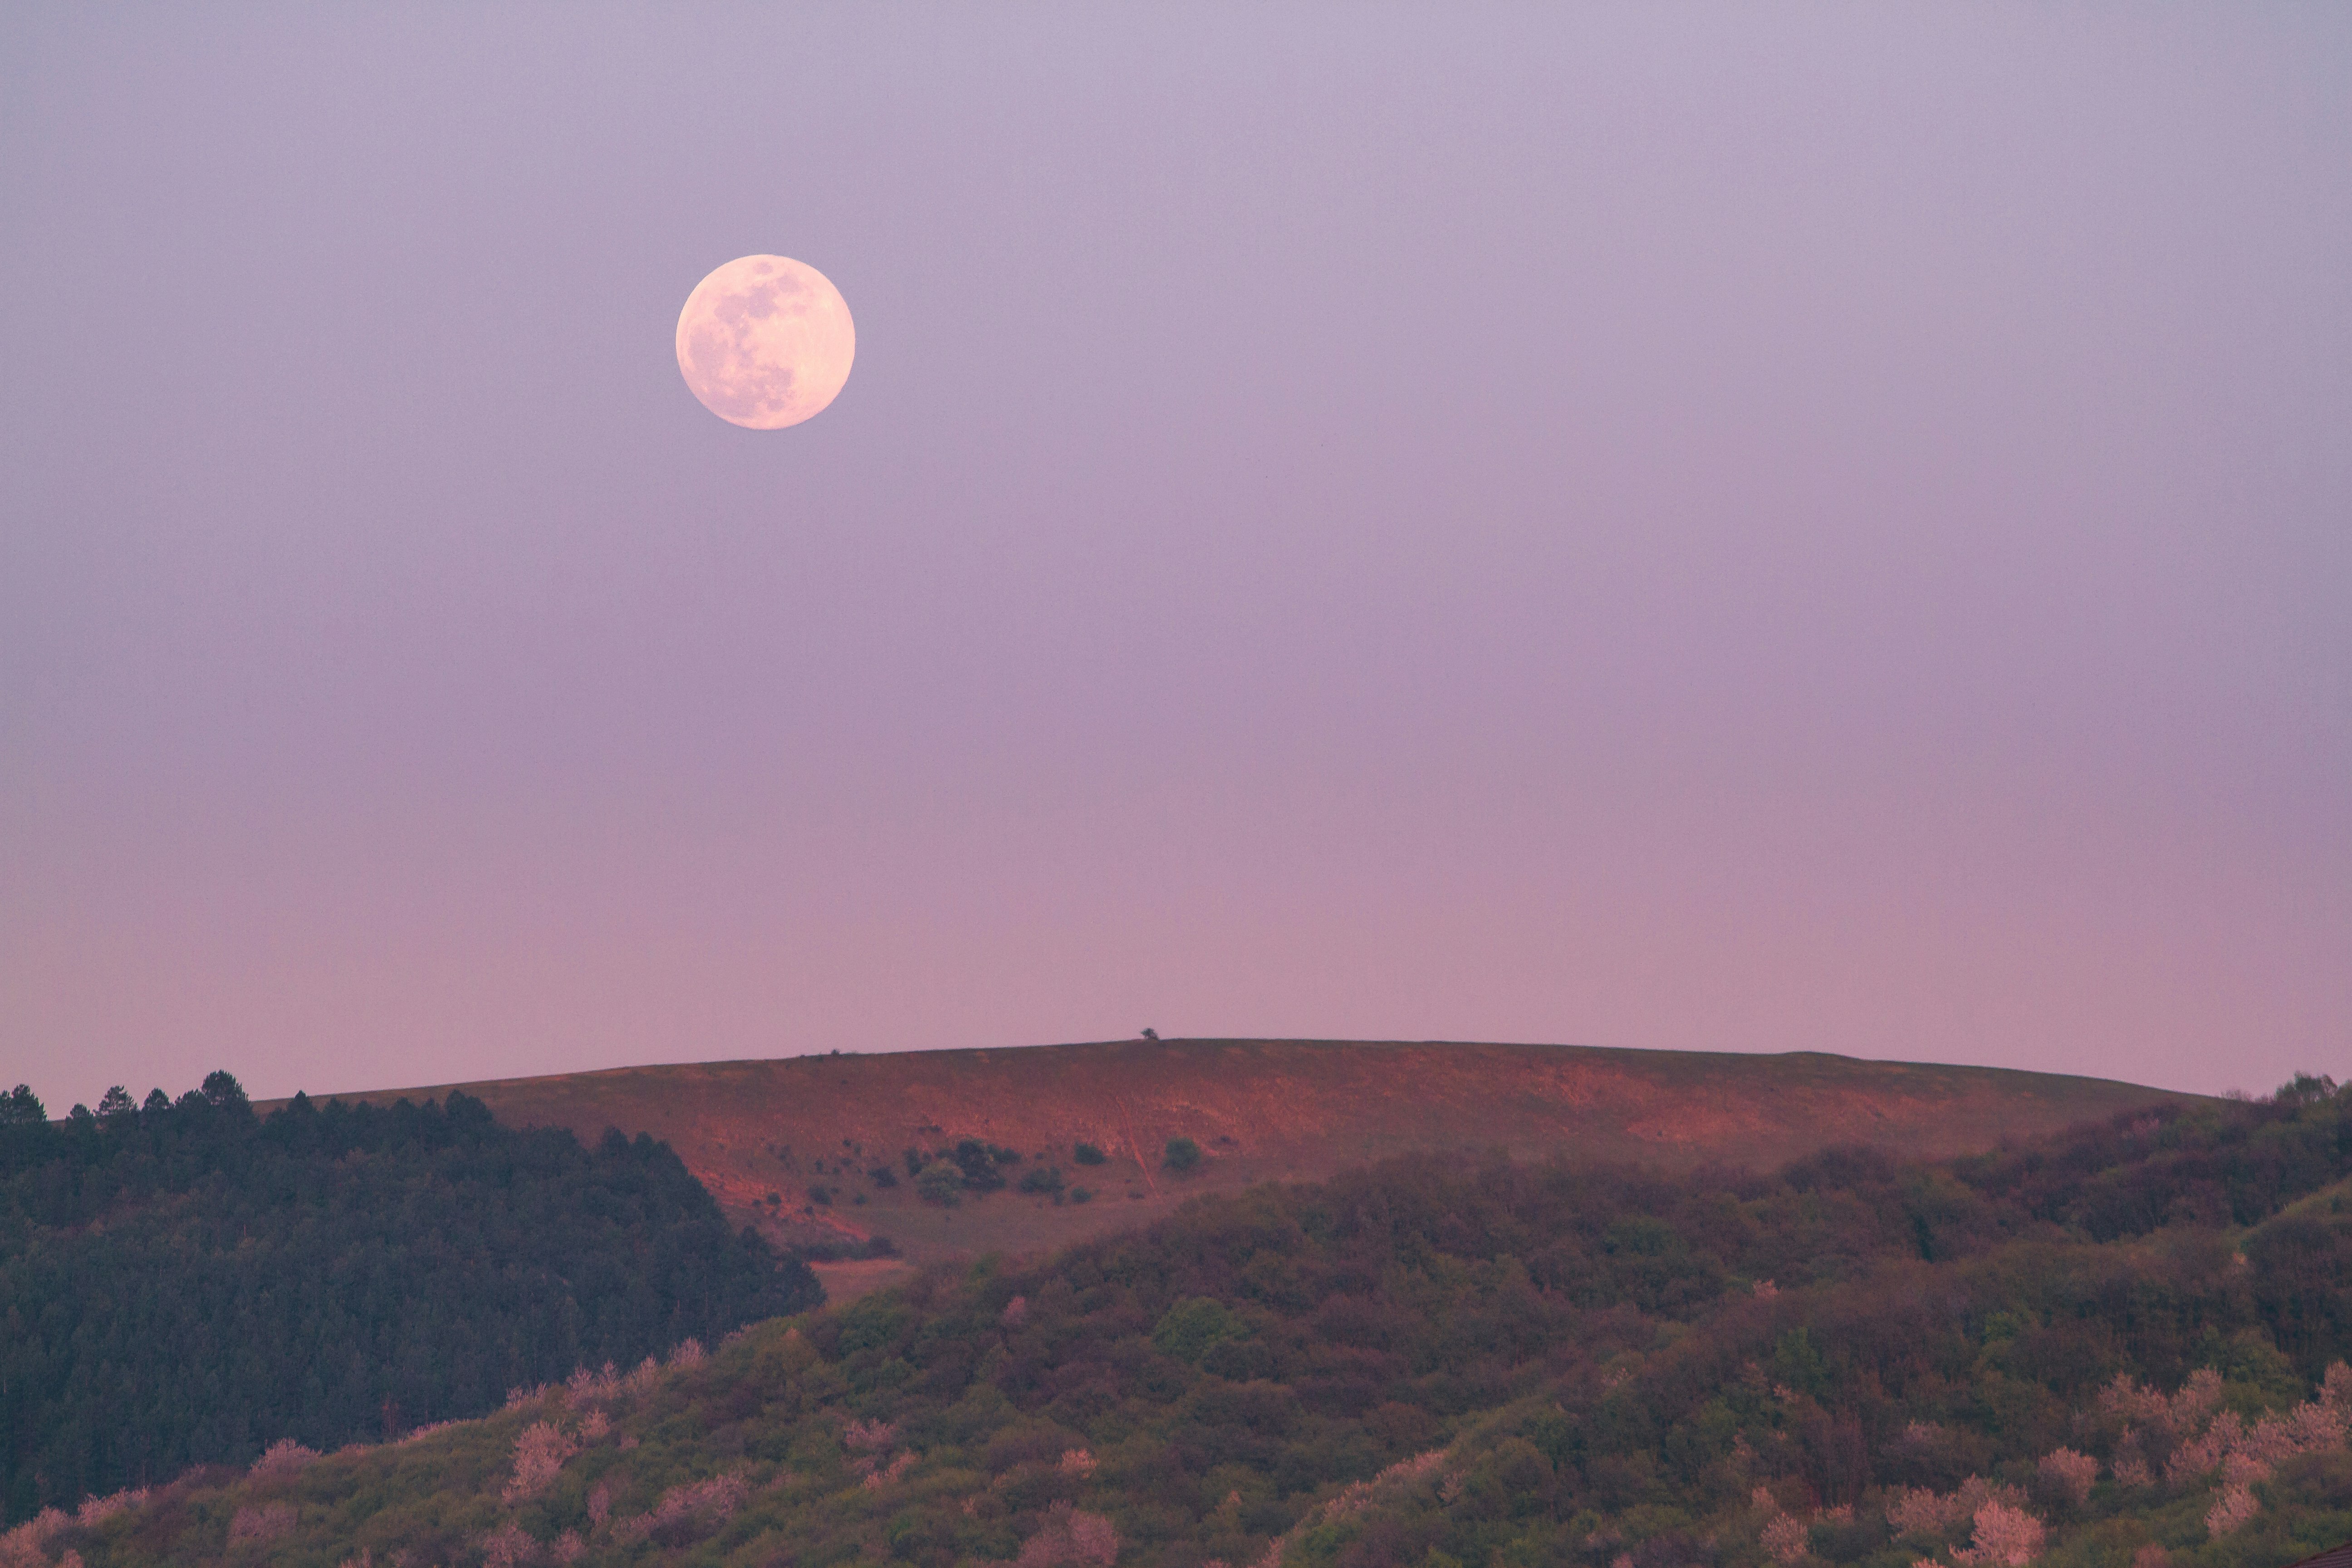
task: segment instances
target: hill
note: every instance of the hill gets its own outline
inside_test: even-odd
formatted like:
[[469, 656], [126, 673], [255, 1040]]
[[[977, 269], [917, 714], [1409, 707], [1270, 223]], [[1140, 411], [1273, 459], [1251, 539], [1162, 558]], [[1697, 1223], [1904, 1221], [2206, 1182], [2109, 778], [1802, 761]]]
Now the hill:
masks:
[[698, 1565], [1082, 1568], [2273, 1568], [2352, 1535], [2351, 1093], [2302, 1079], [2267, 1102], [2164, 1105], [1990, 1154], [1927, 1164], [1848, 1146], [1766, 1174], [1420, 1154], [1315, 1184], [1206, 1197], [1153, 1226], [1028, 1262], [941, 1266], [846, 1307], [763, 1325], [625, 1378], [595, 1372], [517, 1396], [504, 1414], [395, 1445], [323, 1457], [293, 1452], [46, 1518], [0, 1542], [0, 1563], [131, 1568], [150, 1563]]
[[[514, 1124], [563, 1127], [590, 1141], [609, 1126], [667, 1142], [735, 1218], [754, 1220], [779, 1243], [887, 1235], [910, 1260], [1055, 1247], [1168, 1215], [1187, 1197], [1272, 1181], [1315, 1180], [1412, 1150], [1500, 1150], [1517, 1158], [1629, 1161], [1680, 1171], [1715, 1163], [1766, 1171], [1833, 1142], [1862, 1143], [1932, 1160], [2188, 1097], [2108, 1080], [1979, 1068], [1867, 1061], [1816, 1053], [1768, 1056], [1521, 1045], [1237, 1040], [1138, 1040], [1020, 1048], [846, 1055], [658, 1067], [362, 1093], [356, 1099], [438, 1096], [458, 1088]], [[925, 1200], [908, 1176], [905, 1152], [946, 1152], [964, 1139], [1022, 1156], [1000, 1166], [1006, 1188], [947, 1208]], [[821, 1268], [837, 1299], [893, 1273], [888, 1264]], [[1161, 1168], [1168, 1140], [1190, 1138], [1205, 1156], [1189, 1176]], [[1039, 1169], [1058, 1173], [1061, 1193], [1021, 1194], [1020, 1180]], [[1100, 1167], [1073, 1163], [1079, 1142], [1106, 1152]]]
[[246, 1465], [282, 1439], [324, 1447], [497, 1409], [508, 1391], [610, 1359], [626, 1365], [689, 1336], [709, 1336], [822, 1300], [809, 1271], [731, 1226], [669, 1150], [611, 1134], [585, 1146], [562, 1129], [513, 1130], [462, 1094], [384, 1109], [298, 1101], [259, 1119], [225, 1071], [174, 1102], [157, 1090], [142, 1108], [117, 1090], [100, 1107], [51, 1124], [27, 1089], [8, 1099], [0, 1123], [0, 1523], [208, 1464]]

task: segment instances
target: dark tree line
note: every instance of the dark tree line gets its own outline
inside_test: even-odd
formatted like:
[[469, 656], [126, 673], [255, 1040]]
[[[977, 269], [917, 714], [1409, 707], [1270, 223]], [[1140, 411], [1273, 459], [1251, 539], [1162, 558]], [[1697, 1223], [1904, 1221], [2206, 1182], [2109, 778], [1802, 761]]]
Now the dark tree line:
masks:
[[257, 1118], [234, 1077], [217, 1072], [174, 1102], [158, 1090], [138, 1106], [121, 1089], [54, 1124], [27, 1088], [0, 1099], [0, 1520], [163, 1479], [198, 1463], [245, 1463], [282, 1437], [322, 1449], [499, 1407], [509, 1388], [560, 1379], [580, 1364], [630, 1363], [690, 1337], [713, 1339], [749, 1321], [817, 1305], [823, 1293], [805, 1264], [780, 1259], [751, 1232], [732, 1233], [714, 1201], [666, 1144], [611, 1131], [591, 1150], [564, 1130], [511, 1130], [467, 1096], [382, 1108], [307, 1099]]

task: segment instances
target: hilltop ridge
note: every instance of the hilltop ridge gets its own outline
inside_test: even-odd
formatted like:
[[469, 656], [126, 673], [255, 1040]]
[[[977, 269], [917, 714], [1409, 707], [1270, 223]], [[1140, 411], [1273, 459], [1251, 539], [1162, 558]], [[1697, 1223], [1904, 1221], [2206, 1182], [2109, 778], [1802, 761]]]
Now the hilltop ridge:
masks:
[[[514, 1124], [562, 1126], [591, 1141], [608, 1126], [667, 1141], [731, 1215], [784, 1241], [889, 1235], [909, 1259], [1055, 1247], [1160, 1215], [1192, 1195], [1271, 1180], [1312, 1180], [1409, 1150], [1500, 1150], [1517, 1157], [1630, 1161], [1680, 1171], [1712, 1163], [1769, 1169], [1829, 1144], [1856, 1142], [1934, 1160], [2138, 1107], [2196, 1098], [2112, 1080], [1984, 1068], [1864, 1060], [1814, 1052], [1770, 1056], [1520, 1044], [1230, 1039], [1171, 1039], [724, 1061], [341, 1093], [352, 1100], [439, 1097], [459, 1088]], [[907, 1178], [905, 1150], [939, 1151], [968, 1137], [1020, 1155], [1007, 1189], [950, 1209], [922, 1202]], [[1094, 1194], [1089, 1204], [1018, 1193], [1018, 1176], [1042, 1164]], [[1206, 1158], [1181, 1179], [1159, 1168], [1168, 1139], [1192, 1138]], [[837, 1298], [891, 1272], [889, 1266], [856, 1264], [824, 1270]], [[1070, 1154], [1082, 1141], [1106, 1152], [1106, 1164], [1078, 1168]]]

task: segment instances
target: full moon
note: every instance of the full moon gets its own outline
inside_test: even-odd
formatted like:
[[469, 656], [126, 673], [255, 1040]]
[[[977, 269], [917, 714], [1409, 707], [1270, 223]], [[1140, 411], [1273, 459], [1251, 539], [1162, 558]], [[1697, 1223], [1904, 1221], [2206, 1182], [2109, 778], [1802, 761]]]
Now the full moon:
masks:
[[835, 399], [851, 371], [856, 336], [849, 310], [838, 289], [818, 270], [789, 257], [753, 254], [730, 262], [710, 272], [691, 292], [677, 321], [675, 347], [681, 374], [695, 396], [714, 414], [740, 426], [774, 430], [799, 424], [819, 414]]

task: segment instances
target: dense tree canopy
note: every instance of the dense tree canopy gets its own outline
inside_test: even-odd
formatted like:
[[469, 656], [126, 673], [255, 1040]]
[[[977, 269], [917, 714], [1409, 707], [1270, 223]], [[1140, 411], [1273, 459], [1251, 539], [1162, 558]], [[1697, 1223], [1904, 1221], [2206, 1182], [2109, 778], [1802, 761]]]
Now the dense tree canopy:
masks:
[[218, 1072], [177, 1101], [110, 1090], [99, 1109], [51, 1124], [28, 1089], [0, 1100], [0, 1507], [10, 1520], [212, 1462], [246, 1463], [279, 1438], [321, 1447], [498, 1408], [509, 1392], [612, 1359], [625, 1365], [680, 1341], [816, 1303], [822, 1294], [805, 1265], [782, 1262], [751, 1233], [736, 1234], [667, 1145], [612, 1131], [592, 1151], [562, 1130], [510, 1130], [467, 1096], [382, 1108], [307, 1100], [257, 1119], [233, 1077]]
[[1318, 1184], [1202, 1199], [1153, 1227], [1035, 1259], [942, 1267], [834, 1311], [752, 1329], [703, 1359], [617, 1384], [584, 1378], [407, 1447], [329, 1457], [302, 1468], [205, 1474], [47, 1527], [40, 1562], [78, 1552], [88, 1567], [253, 1560], [256, 1542], [278, 1563], [504, 1563], [1091, 1568], [2271, 1568], [2352, 1536], [2352, 1095], [2303, 1079], [2269, 1101], [2176, 1107], [1954, 1163], [1924, 1165], [1846, 1148], [1767, 1174], [1416, 1157]]

